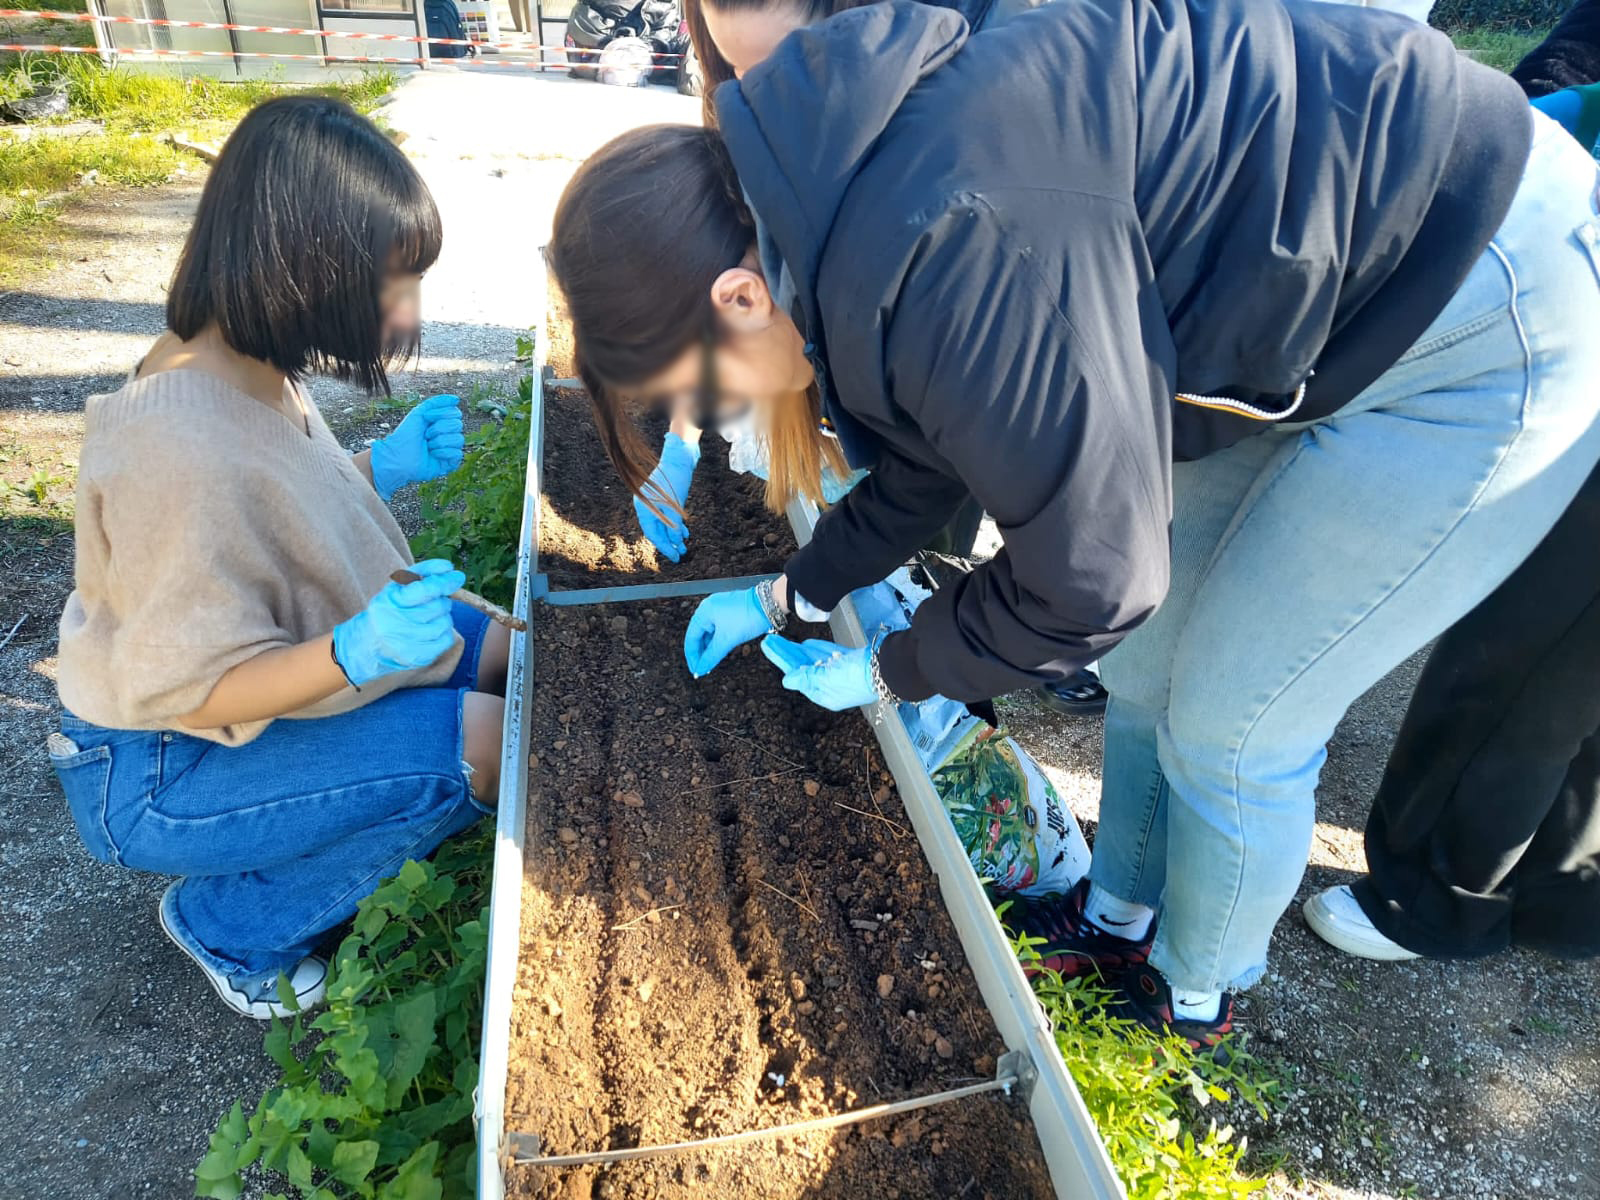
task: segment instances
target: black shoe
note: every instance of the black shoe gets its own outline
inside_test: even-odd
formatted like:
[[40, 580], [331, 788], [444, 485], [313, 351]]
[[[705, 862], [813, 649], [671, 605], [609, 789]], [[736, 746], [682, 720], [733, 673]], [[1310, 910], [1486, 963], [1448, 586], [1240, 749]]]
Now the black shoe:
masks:
[[1154, 919], [1143, 939], [1131, 940], [1105, 931], [1086, 916], [1085, 907], [1090, 884], [1086, 875], [1068, 893], [1034, 897], [1015, 897], [1003, 920], [1015, 930], [1044, 941], [1033, 948], [1040, 958], [1023, 964], [1025, 974], [1048, 968], [1067, 978], [1097, 974], [1110, 978], [1147, 961], [1155, 931]]
[[1056, 711], [1071, 715], [1092, 715], [1104, 712], [1108, 698], [1108, 693], [1096, 675], [1086, 670], [1080, 670], [1066, 680], [1040, 687], [1037, 692], [1046, 706]]
[[1172, 1034], [1184, 1039], [1196, 1053], [1208, 1054], [1225, 1064], [1229, 1056], [1224, 1040], [1234, 1032], [1234, 998], [1232, 993], [1223, 993], [1218, 1015], [1213, 1021], [1175, 1019], [1170, 986], [1162, 974], [1144, 963], [1126, 972], [1119, 982], [1118, 995], [1108, 1007], [1108, 1015], [1136, 1023], [1160, 1035]]

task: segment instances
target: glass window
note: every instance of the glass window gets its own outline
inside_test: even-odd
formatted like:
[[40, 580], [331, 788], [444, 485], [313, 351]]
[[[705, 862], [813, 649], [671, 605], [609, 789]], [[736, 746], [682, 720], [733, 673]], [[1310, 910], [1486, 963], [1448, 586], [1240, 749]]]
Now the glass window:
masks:
[[321, 0], [321, 9], [323, 13], [340, 14], [348, 13], [361, 14], [400, 14], [409, 15], [414, 12], [414, 0]]

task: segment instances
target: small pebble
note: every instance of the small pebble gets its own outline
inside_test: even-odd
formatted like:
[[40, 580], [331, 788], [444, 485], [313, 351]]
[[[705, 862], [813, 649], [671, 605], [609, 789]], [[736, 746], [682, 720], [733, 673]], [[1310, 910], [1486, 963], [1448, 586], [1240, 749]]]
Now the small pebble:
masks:
[[893, 975], [885, 973], [879, 975], [876, 982], [877, 992], [880, 998], [887, 999], [893, 992], [895, 980]]
[[635, 791], [618, 791], [614, 796], [615, 801], [629, 808], [642, 808], [645, 802], [641, 794]]
[[799, 977], [792, 977], [789, 982], [789, 989], [793, 998], [798, 1001], [804, 999], [806, 995], [806, 986], [804, 980]]
[[557, 837], [563, 844], [570, 845], [575, 844], [578, 840], [579, 836], [576, 830], [569, 826], [565, 826], [557, 829]]
[[814, 1002], [808, 1000], [800, 1002], [796, 1006], [796, 1011], [802, 1015], [810, 1015], [815, 1012], [816, 1006]]
[[935, 1040], [934, 1047], [936, 1054], [943, 1059], [950, 1059], [953, 1054], [953, 1047], [950, 1041], [946, 1038], [941, 1036]]
[[820, 783], [815, 780], [806, 780], [803, 785], [805, 793], [808, 797], [816, 797], [820, 791]]
[[648, 1003], [652, 996], [656, 986], [656, 981], [653, 979], [646, 979], [638, 985], [637, 992], [640, 1001]]

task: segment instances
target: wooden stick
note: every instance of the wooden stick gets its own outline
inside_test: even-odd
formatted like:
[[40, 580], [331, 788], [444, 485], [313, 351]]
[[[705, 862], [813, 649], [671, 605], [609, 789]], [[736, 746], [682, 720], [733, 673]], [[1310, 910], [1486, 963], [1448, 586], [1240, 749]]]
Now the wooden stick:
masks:
[[[514, 631], [523, 632], [528, 628], [526, 622], [500, 606], [467, 589], [463, 588], [452, 592], [450, 598], [464, 604], [494, 621]], [[396, 570], [389, 576], [395, 583], [406, 584], [418, 582], [422, 577], [408, 570]]]

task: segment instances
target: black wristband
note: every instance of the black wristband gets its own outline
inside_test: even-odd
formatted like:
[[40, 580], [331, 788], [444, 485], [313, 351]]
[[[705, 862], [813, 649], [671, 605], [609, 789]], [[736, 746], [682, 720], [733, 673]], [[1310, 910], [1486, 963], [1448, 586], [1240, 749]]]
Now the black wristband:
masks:
[[347, 670], [339, 660], [334, 639], [330, 635], [330, 657], [350, 687], [359, 693], [361, 689], [349, 675]]

